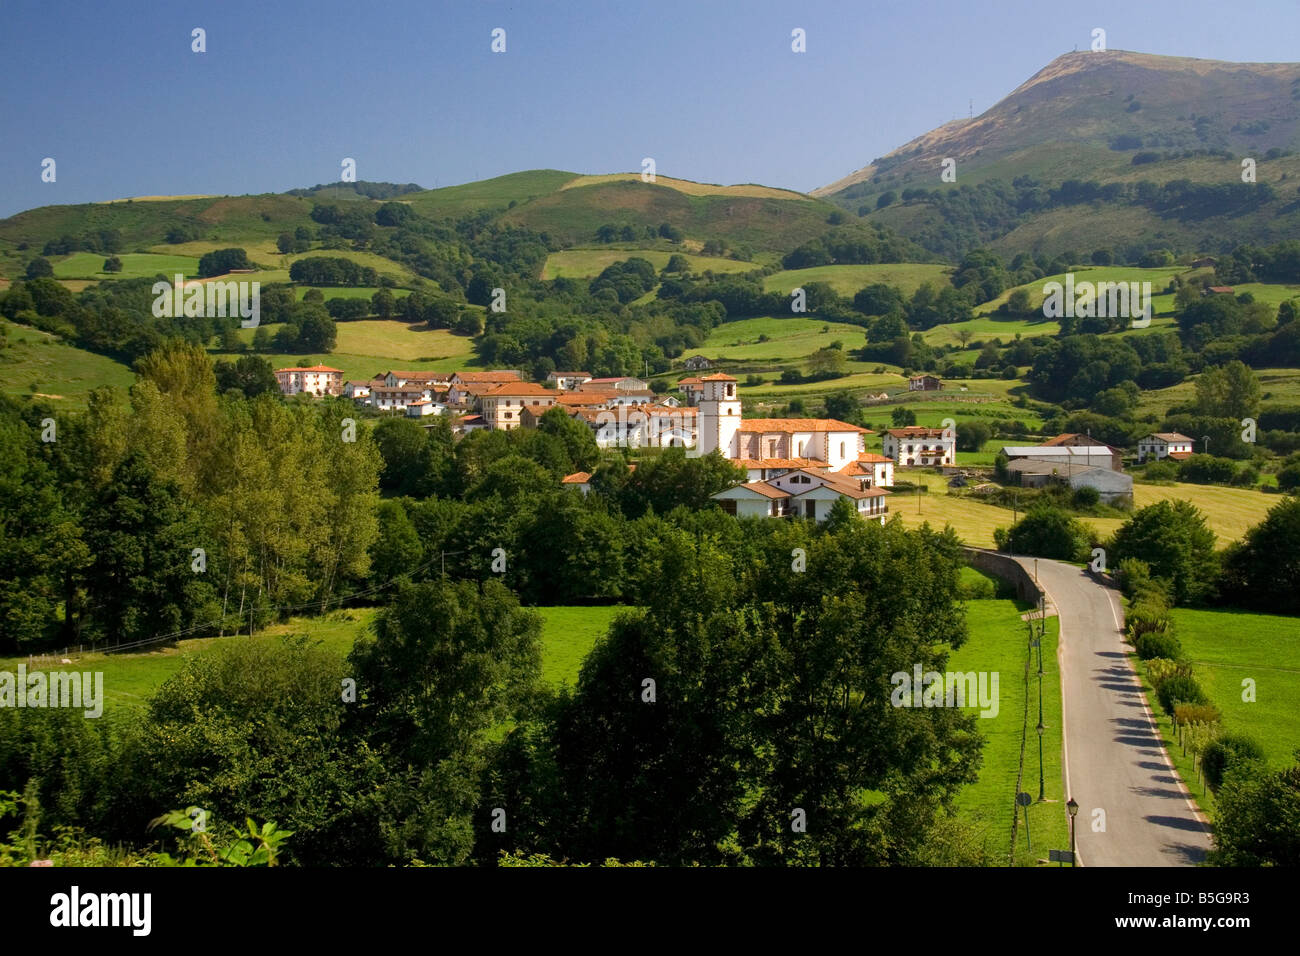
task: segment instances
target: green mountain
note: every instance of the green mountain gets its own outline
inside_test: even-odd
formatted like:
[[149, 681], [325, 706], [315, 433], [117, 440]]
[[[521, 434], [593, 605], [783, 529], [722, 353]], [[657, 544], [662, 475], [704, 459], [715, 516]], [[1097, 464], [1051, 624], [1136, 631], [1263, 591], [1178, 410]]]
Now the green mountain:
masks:
[[[1300, 64], [1234, 63], [1116, 51], [1070, 53], [1057, 58], [982, 115], [941, 125], [838, 181], [812, 192], [949, 256], [981, 244], [1004, 254], [1084, 252], [1100, 247], [1167, 247], [1178, 253], [1220, 251], [1240, 241], [1271, 242], [1300, 233], [1300, 154]], [[1243, 182], [1243, 161], [1254, 160], [1254, 182]], [[944, 160], [954, 160], [955, 182], [943, 181]]]

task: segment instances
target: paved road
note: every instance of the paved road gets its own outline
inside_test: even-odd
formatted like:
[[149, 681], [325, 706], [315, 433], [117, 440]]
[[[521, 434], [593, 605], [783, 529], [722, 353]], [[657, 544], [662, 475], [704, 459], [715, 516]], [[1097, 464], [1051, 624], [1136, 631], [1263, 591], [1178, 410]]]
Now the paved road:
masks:
[[[1038, 580], [1059, 613], [1061, 637], [1057, 654], [1062, 677], [1066, 789], [1081, 806], [1075, 824], [1080, 863], [1091, 866], [1188, 866], [1202, 862], [1211, 845], [1208, 827], [1193, 808], [1181, 780], [1169, 764], [1121, 637], [1122, 612], [1118, 594], [1099, 584], [1077, 567], [1041, 559], [1037, 561]], [[1105, 832], [1094, 832], [1092, 822], [1097, 808], [1105, 812]], [[1035, 559], [1016, 559], [1033, 575]]]

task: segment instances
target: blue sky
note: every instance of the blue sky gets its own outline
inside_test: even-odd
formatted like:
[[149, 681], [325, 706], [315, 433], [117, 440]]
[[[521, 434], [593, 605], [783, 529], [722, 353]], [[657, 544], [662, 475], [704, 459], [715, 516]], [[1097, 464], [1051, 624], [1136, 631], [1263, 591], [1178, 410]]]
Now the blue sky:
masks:
[[[807, 190], [833, 181], [942, 122], [986, 109], [1062, 52], [1087, 48], [1093, 27], [1106, 28], [1109, 48], [1230, 60], [1296, 60], [1300, 7], [1294, 0], [1129, 0], [1086, 4], [1053, 0], [889, 2], [569, 2], [320, 2], [223, 0], [212, 2], [5, 0], [0, 6], [0, 216], [38, 205], [99, 200], [135, 195], [280, 191], [337, 179], [343, 157], [356, 158], [359, 178], [444, 186], [531, 168], [557, 168], [587, 173], [639, 170], [642, 157], [655, 157], [659, 174], [719, 183], [751, 182]], [[39, 166], [45, 156], [57, 159], [57, 183], [41, 183]], [[207, 30], [207, 53], [190, 52], [193, 27]], [[791, 53], [791, 29], [806, 30], [807, 53]], [[507, 52], [491, 53], [491, 30], [505, 28]]]

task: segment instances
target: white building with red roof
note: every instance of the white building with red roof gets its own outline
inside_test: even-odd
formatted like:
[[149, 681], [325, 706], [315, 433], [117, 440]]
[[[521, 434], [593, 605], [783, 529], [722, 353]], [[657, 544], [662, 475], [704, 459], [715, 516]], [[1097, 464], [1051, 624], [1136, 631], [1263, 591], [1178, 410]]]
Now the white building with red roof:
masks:
[[334, 396], [341, 395], [343, 385], [342, 370], [322, 365], [307, 367], [294, 367], [278, 369], [274, 372], [278, 384], [283, 395], [288, 396], [306, 392], [317, 396]]

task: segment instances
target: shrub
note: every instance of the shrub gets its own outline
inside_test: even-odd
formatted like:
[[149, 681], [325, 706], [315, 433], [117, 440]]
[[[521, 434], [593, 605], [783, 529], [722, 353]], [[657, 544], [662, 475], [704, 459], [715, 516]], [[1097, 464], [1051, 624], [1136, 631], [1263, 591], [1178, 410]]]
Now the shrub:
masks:
[[1156, 689], [1157, 696], [1162, 710], [1172, 717], [1176, 703], [1204, 704], [1209, 702], [1204, 691], [1194, 677], [1189, 674], [1174, 674], [1159, 683]]
[[1147, 465], [1139, 476], [1145, 481], [1152, 482], [1177, 480], [1179, 471], [1178, 467], [1174, 462], [1161, 461]]
[[1185, 662], [1168, 659], [1154, 658], [1146, 662], [1147, 675], [1154, 687], [1158, 687], [1163, 681], [1171, 677], [1179, 675], [1191, 676], [1191, 666]]
[[1178, 659], [1182, 657], [1181, 643], [1173, 634], [1153, 632], [1142, 634], [1134, 640], [1134, 646], [1139, 658], [1143, 660], [1148, 660], [1153, 658]]
[[1174, 711], [1174, 722], [1178, 725], [1201, 724], [1217, 724], [1221, 719], [1221, 714], [1217, 708], [1208, 704], [1177, 704]]
[[995, 541], [999, 549], [1016, 553], [1069, 561], [1082, 559], [1088, 552], [1091, 536], [1087, 527], [1060, 509], [1046, 504], [1035, 504], [1025, 517], [1009, 529], [1000, 528], [995, 530]]
[[[1143, 599], [1134, 603], [1126, 613], [1126, 631], [1130, 642], [1136, 646], [1137, 641], [1149, 634], [1172, 635], [1174, 628], [1168, 605], [1153, 592], [1148, 592]], [[1151, 656], [1163, 656], [1158, 654]]]
[[1100, 501], [1100, 494], [1097, 489], [1089, 486], [1081, 486], [1074, 490], [1072, 498], [1072, 504], [1076, 509], [1085, 510], [1096, 507]]
[[1135, 599], [1138, 593], [1145, 590], [1153, 585], [1149, 567], [1144, 561], [1134, 558], [1125, 558], [1119, 562], [1116, 574], [1119, 586], [1123, 595], [1131, 600]]
[[1254, 738], [1243, 734], [1225, 734], [1210, 743], [1206, 748], [1202, 757], [1202, 767], [1211, 790], [1217, 791], [1222, 784], [1226, 770], [1243, 761], [1263, 761], [1265, 757], [1264, 750]]
[[960, 587], [960, 595], [963, 600], [974, 600], [991, 599], [996, 596], [996, 589], [993, 582], [982, 575], [977, 579], [962, 583]]

